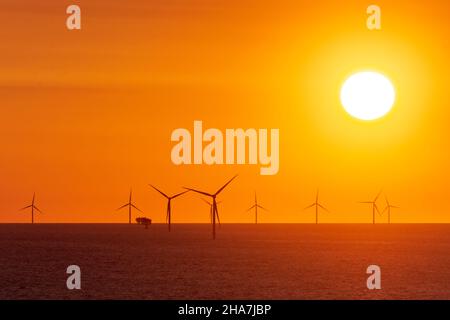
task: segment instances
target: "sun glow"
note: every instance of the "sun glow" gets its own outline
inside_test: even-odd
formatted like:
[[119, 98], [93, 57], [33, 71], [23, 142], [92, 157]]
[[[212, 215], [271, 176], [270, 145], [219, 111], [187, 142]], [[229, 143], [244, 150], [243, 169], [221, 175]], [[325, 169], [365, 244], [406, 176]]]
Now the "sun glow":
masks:
[[345, 82], [341, 90], [341, 102], [346, 111], [352, 116], [358, 119], [368, 121], [379, 119], [387, 114], [393, 107], [395, 100], [395, 90], [390, 80], [382, 74], [375, 72], [359, 72], [349, 77]]

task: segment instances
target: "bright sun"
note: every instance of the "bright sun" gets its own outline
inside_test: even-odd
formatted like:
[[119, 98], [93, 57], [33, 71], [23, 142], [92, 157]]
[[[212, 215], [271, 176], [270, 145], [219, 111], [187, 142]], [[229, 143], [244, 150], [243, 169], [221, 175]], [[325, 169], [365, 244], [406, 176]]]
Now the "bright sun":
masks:
[[347, 79], [342, 87], [340, 96], [342, 104], [347, 112], [352, 116], [358, 119], [367, 121], [379, 119], [388, 113], [393, 107], [395, 100], [395, 90], [390, 80], [380, 73], [367, 71], [369, 72], [361, 72], [354, 74]]

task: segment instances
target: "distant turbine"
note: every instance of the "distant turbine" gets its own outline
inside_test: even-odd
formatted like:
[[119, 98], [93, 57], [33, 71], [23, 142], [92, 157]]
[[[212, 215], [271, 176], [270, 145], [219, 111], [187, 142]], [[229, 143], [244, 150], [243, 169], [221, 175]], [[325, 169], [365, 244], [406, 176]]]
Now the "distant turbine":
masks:
[[319, 212], [319, 208], [320, 208], [329, 213], [330, 211], [322, 205], [319, 202], [319, 190], [317, 190], [316, 197], [316, 199], [314, 203], [309, 206], [303, 209], [306, 210], [310, 208], [315, 207], [316, 224], [320, 223], [319, 222], [318, 220]]
[[216, 224], [215, 219], [219, 217], [216, 198], [223, 190], [229, 184], [238, 176], [236, 175], [231, 179], [216, 192], [217, 193], [212, 194], [190, 188], [184, 188], [186, 189], [212, 198], [212, 222], [213, 232], [212, 230], [214, 240], [216, 238], [216, 234], [215, 225]]
[[400, 208], [398, 206], [394, 206], [390, 204], [388, 199], [386, 195], [385, 197], [386, 201], [386, 206], [384, 210], [382, 212], [383, 214], [386, 210], [388, 213], [388, 222], [390, 225], [391, 221], [391, 208], [398, 209]]
[[377, 195], [373, 201], [369, 201], [361, 202], [358, 203], [367, 204], [371, 204], [372, 206], [373, 220], [373, 224], [375, 224], [375, 214], [376, 212], [381, 215], [381, 214], [376, 203], [378, 199], [382, 192], [381, 190]]
[[[201, 200], [203, 201], [210, 206], [210, 222], [213, 223], [213, 218], [212, 220], [213, 214], [213, 204], [210, 202], [202, 198]], [[221, 226], [220, 219], [218, 215], [216, 215], [217, 220], [218, 218], [219, 227]], [[218, 200], [217, 205], [221, 203], [221, 201], [219, 201]]]
[[31, 223], [34, 224], [34, 210], [35, 210], [42, 214], [43, 212], [35, 206], [35, 192], [33, 195], [32, 202], [31, 204], [25, 207], [20, 209], [20, 210], [24, 210], [30, 208], [31, 208]]
[[258, 222], [258, 208], [262, 209], [263, 210], [268, 211], [267, 209], [259, 205], [257, 201], [257, 196], [255, 191], [254, 205], [246, 210], [247, 212], [253, 209], [255, 209], [255, 224], [259, 223]]
[[132, 208], [133, 208], [137, 210], [142, 213], [144, 213], [132, 203], [132, 189], [130, 189], [129, 200], [130, 201], [117, 209], [115, 210], [121, 210], [123, 208], [128, 207], [129, 211], [129, 224], [131, 224], [131, 220]]
[[170, 233], [171, 230], [171, 200], [176, 198], [190, 191], [186, 191], [173, 195], [174, 196], [169, 196], [158, 189], [154, 186], [150, 184], [149, 186], [156, 190], [158, 192], [162, 195], [168, 200], [167, 204], [166, 217], [166, 222], [168, 225], [168, 229]]

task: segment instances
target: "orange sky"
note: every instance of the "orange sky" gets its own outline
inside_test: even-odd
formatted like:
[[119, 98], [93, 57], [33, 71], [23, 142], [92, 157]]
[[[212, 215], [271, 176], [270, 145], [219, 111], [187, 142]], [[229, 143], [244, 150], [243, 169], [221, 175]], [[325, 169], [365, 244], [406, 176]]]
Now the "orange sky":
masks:
[[[251, 205], [254, 189], [258, 192], [261, 203], [272, 211], [260, 215], [260, 222], [314, 222], [313, 212], [301, 211], [314, 200], [316, 187], [321, 187], [322, 201], [333, 213], [321, 216], [322, 222], [371, 222], [371, 210], [356, 202], [370, 200], [383, 187], [393, 203], [402, 207], [393, 216], [393, 222], [450, 222], [450, 153], [450, 110], [448, 106], [450, 63], [448, 58], [450, 33], [449, 1], [375, 1], [382, 9], [382, 31], [367, 31], [365, 10], [371, 1], [265, 1], [197, 0], [123, 1], [9, 1], [2, 1], [0, 13], [0, 93], [1, 99], [0, 136], [0, 222], [29, 222], [29, 213], [17, 211], [29, 202], [35, 190], [38, 206], [47, 213], [36, 217], [37, 222], [127, 222], [127, 213], [114, 211], [127, 200], [129, 188], [133, 187], [136, 205], [156, 222], [164, 222], [165, 200], [146, 185], [152, 183], [169, 193], [180, 192], [182, 186], [197, 187], [212, 192], [234, 174], [241, 175], [223, 194], [219, 208], [222, 222], [253, 222], [252, 215], [243, 211]], [[174, 166], [170, 159], [170, 133], [178, 127], [192, 128], [193, 120], [202, 120], [205, 128], [280, 128], [280, 170], [277, 176], [259, 176], [259, 166]], [[351, 118], [340, 106], [338, 90], [347, 76], [362, 69], [373, 69], [389, 75], [397, 90], [397, 102], [392, 112], [382, 120], [366, 123]], [[208, 207], [193, 194], [175, 200], [173, 222], [208, 222]], [[74, 2], [82, 8], [82, 31], [67, 31], [65, 8]]]

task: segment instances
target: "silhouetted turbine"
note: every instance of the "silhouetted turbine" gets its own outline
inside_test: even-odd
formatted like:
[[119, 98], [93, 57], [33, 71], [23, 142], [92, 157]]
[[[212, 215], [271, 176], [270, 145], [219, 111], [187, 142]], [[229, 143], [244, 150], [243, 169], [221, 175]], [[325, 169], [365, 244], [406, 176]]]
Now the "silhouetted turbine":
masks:
[[255, 209], [255, 224], [259, 223], [258, 222], [258, 208], [263, 209], [261, 210], [270, 211], [265, 208], [259, 205], [257, 201], [257, 196], [255, 191], [254, 205], [246, 210], [246, 212], [251, 211], [249, 210]]
[[236, 175], [231, 179], [216, 192], [217, 193], [212, 194], [194, 189], [185, 187], [185, 189], [207, 196], [212, 198], [212, 225], [213, 229], [212, 231], [214, 240], [216, 237], [215, 223], [216, 217], [219, 217], [217, 206], [216, 198], [223, 190], [229, 184], [238, 176]]
[[133, 208], [137, 210], [142, 213], [144, 213], [132, 203], [132, 189], [130, 189], [129, 202], [125, 204], [117, 209], [116, 209], [117, 211], [122, 209], [123, 208], [128, 207], [129, 211], [129, 224], [131, 224], [131, 220], [132, 208]]
[[20, 210], [24, 210], [30, 208], [31, 208], [31, 223], [34, 224], [34, 210], [35, 210], [42, 214], [43, 212], [35, 206], [35, 192], [33, 195], [32, 202], [31, 204], [25, 207], [20, 209]]
[[[212, 224], [213, 220], [212, 222], [213, 208], [213, 204], [210, 202], [202, 198], [201, 200], [203, 201], [210, 206], [210, 221]], [[221, 226], [220, 219], [218, 215], [216, 215], [217, 220], [218, 218], [219, 227]], [[221, 201], [219, 201], [218, 200], [217, 205], [221, 203]]]
[[375, 224], [375, 214], [376, 212], [381, 215], [381, 214], [376, 203], [378, 199], [382, 192], [381, 190], [377, 195], [373, 201], [369, 201], [361, 202], [358, 203], [367, 204], [371, 204], [372, 206], [373, 220], [373, 224]]
[[166, 217], [166, 222], [168, 225], [168, 229], [170, 233], [171, 230], [171, 200], [176, 198], [188, 192], [189, 192], [189, 190], [176, 194], [172, 196], [169, 196], [154, 186], [150, 184], [148, 185], [158, 192], [162, 195], [168, 200], [167, 204]]
[[386, 202], [386, 206], [384, 210], [382, 212], [383, 214], [386, 210], [388, 213], [388, 222], [390, 225], [391, 221], [391, 208], [398, 209], [400, 208], [398, 206], [394, 206], [390, 204], [386, 195], [385, 196]]
[[329, 213], [330, 213], [330, 211], [322, 205], [319, 202], [319, 190], [317, 190], [316, 195], [316, 197], [315, 202], [307, 207], [304, 208], [304, 210], [306, 210], [310, 208], [315, 207], [316, 224], [320, 223], [319, 222], [318, 220], [319, 208], [320, 208]]

